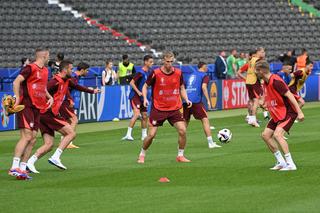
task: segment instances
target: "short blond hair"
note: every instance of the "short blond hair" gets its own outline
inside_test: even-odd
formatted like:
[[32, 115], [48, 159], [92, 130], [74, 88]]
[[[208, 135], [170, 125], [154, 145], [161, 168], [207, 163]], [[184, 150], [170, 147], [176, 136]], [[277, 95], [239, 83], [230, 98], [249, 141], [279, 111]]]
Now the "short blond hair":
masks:
[[169, 51], [167, 52], [165, 52], [162, 57], [162, 59], [174, 57], [174, 53]]

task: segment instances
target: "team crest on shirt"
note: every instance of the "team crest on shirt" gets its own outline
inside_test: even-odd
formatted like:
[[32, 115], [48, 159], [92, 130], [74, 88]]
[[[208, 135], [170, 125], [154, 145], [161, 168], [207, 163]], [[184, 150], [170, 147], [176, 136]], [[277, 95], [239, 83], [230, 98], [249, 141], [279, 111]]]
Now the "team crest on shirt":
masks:
[[34, 127], [34, 123], [32, 122], [30, 122], [30, 127], [33, 128]]
[[163, 90], [160, 90], [159, 93], [159, 95], [163, 95]]
[[152, 122], [152, 125], [156, 125], [157, 123], [156, 119], [155, 121], [154, 119]]
[[137, 108], [140, 109], [140, 105], [138, 103]]

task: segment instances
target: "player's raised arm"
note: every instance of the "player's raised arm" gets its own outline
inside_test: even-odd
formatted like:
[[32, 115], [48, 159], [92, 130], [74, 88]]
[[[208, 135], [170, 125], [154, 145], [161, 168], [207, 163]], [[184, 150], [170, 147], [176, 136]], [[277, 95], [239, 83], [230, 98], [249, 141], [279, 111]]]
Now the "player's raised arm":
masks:
[[298, 103], [293, 95], [290, 91], [288, 91], [283, 95], [287, 97], [294, 107], [297, 113], [298, 113], [297, 120], [302, 121], [304, 120], [304, 115]]
[[247, 71], [249, 66], [249, 63], [247, 63], [244, 65], [238, 70], [237, 75], [239, 77], [242, 79], [246, 80], [246, 76], [242, 74]]

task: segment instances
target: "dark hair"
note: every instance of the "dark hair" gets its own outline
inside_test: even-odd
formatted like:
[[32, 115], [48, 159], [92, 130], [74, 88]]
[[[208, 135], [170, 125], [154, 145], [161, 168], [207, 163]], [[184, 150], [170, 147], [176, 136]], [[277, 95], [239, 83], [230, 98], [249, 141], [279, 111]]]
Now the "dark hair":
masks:
[[144, 62], [149, 61], [147, 60], [154, 58], [150, 55], [145, 55], [143, 59]]
[[250, 50], [249, 52], [249, 56], [253, 56], [256, 52], [255, 50]]
[[28, 59], [29, 58], [25, 58], [25, 57], [21, 59], [21, 65], [24, 65], [25, 63]]
[[111, 59], [107, 59], [105, 62], [106, 66], [107, 65], [111, 62], [113, 62], [113, 60]]
[[129, 56], [125, 54], [125, 55], [122, 56], [123, 61], [124, 60], [129, 59]]
[[80, 62], [77, 66], [77, 69], [78, 71], [84, 69], [84, 70], [89, 68], [90, 67], [89, 64], [88, 64], [84, 62]]
[[58, 53], [57, 54], [57, 59], [61, 61], [64, 60], [64, 53], [60, 52]]
[[74, 63], [70, 60], [65, 60], [61, 61], [61, 63], [59, 65], [59, 72], [63, 71], [65, 69], [71, 64], [72, 64]]
[[200, 69], [201, 68], [205, 65], [206, 65], [206, 63], [202, 61], [201, 60], [198, 64], [198, 68]]

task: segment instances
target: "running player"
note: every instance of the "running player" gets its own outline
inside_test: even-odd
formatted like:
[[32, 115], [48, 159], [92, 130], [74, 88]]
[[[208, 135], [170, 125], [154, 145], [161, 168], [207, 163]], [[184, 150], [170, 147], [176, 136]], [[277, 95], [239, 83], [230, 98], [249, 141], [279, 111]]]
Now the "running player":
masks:
[[138, 159], [138, 163], [144, 163], [145, 159], [146, 151], [152, 143], [153, 139], [156, 135], [158, 127], [163, 125], [164, 121], [168, 120], [170, 124], [176, 128], [179, 136], [178, 142], [179, 146], [178, 155], [176, 159], [177, 162], [189, 162], [191, 161], [184, 157], [184, 151], [186, 143], [186, 127], [184, 118], [180, 110], [182, 107], [182, 103], [181, 96], [191, 108], [192, 104], [188, 99], [183, 82], [182, 71], [172, 66], [174, 59], [174, 55], [171, 51], [163, 54], [163, 61], [164, 65], [154, 70], [149, 76], [143, 87], [142, 92], [145, 108], [149, 103], [147, 96], [147, 87], [152, 86], [152, 106], [149, 121], [149, 131], [148, 135], [144, 140], [142, 148]]
[[207, 103], [208, 108], [211, 108], [211, 105], [208, 93], [207, 86], [210, 79], [208, 75], [206, 74], [207, 70], [207, 65], [203, 62], [199, 62], [198, 67], [199, 71], [192, 71], [192, 73], [188, 73], [183, 75], [184, 83], [189, 100], [192, 102], [192, 107], [189, 107], [185, 102], [183, 105], [183, 115], [187, 125], [188, 126], [190, 118], [192, 114], [196, 120], [201, 120], [203, 127], [204, 132], [207, 138], [209, 148], [217, 148], [221, 147], [213, 141], [211, 133], [209, 120], [204, 106], [202, 102], [203, 95], [205, 96]]
[[[145, 56], [144, 57], [144, 66], [140, 69], [138, 69], [134, 77], [130, 82], [131, 88], [132, 86], [129, 96], [130, 101], [133, 111], [133, 116], [130, 121], [126, 136], [123, 137], [122, 140], [126, 140], [133, 141], [132, 132], [134, 126], [137, 119], [141, 116], [141, 123], [142, 135], [141, 140], [144, 140], [147, 136], [147, 108], [143, 106], [142, 88], [146, 81], [151, 71], [150, 71], [153, 64], [153, 58], [151, 55], [147, 55]], [[150, 93], [149, 91], [147, 96], [150, 100]]]
[[[284, 137], [284, 133], [289, 131], [294, 122], [296, 118], [300, 121], [303, 121], [304, 115], [299, 106], [295, 98], [285, 83], [278, 75], [270, 73], [269, 64], [265, 60], [261, 60], [255, 65], [256, 71], [255, 71], [259, 79], [264, 79], [264, 86], [266, 94], [265, 99], [265, 104], [269, 111], [271, 115], [272, 119], [270, 120], [262, 134], [262, 137], [265, 142], [270, 150], [274, 155], [277, 161], [276, 165], [270, 169], [283, 171], [296, 170], [296, 166], [289, 151], [289, 147]], [[280, 151], [279, 151], [277, 143], [279, 144], [286, 159], [284, 159]], [[277, 142], [276, 144], [274, 138]]]
[[294, 95], [299, 104], [300, 107], [302, 108], [305, 102], [304, 101], [302, 97], [298, 95], [298, 93], [302, 88], [303, 87], [306, 80], [311, 73], [313, 68], [313, 62], [309, 60], [306, 63], [306, 68], [303, 68], [294, 72], [291, 74], [291, 78], [292, 78], [288, 86], [290, 90]]
[[[47, 92], [48, 70], [46, 66], [49, 60], [49, 51], [46, 49], [37, 49], [35, 52], [35, 62], [24, 67], [16, 78], [13, 83], [13, 88], [16, 99], [15, 106], [21, 104], [25, 105], [25, 109], [17, 113], [18, 128], [20, 129], [20, 139], [15, 148], [13, 162], [8, 174], [12, 176], [17, 176], [17, 179], [30, 179], [26, 171], [26, 160], [30, 157], [32, 150], [32, 148], [36, 142], [36, 137], [39, 126], [40, 115], [40, 111], [42, 112], [51, 107], [53, 103], [53, 97]], [[25, 149], [30, 144], [31, 149]]]
[[[89, 66], [88, 64], [84, 62], [80, 62], [77, 67], [76, 71], [72, 73], [72, 78], [69, 80], [73, 82], [73, 84], [77, 86], [72, 88], [70, 87], [64, 100], [60, 108], [60, 113], [63, 118], [70, 124], [74, 131], [76, 130], [76, 126], [78, 123], [78, 119], [76, 114], [74, 110], [74, 101], [72, 96], [71, 95], [74, 90], [76, 90], [88, 93], [95, 94], [101, 91], [97, 88], [93, 90], [78, 84], [79, 82], [80, 77], [84, 77], [86, 76], [88, 72]], [[79, 146], [74, 145], [72, 141], [71, 141], [67, 148], [79, 148]]]
[[54, 142], [54, 132], [57, 131], [61, 133], [64, 136], [54, 154], [49, 158], [48, 162], [53, 165], [63, 170], [67, 169], [61, 162], [60, 157], [63, 151], [71, 141], [75, 138], [76, 134], [70, 124], [60, 115], [59, 111], [65, 96], [70, 86], [71, 87], [75, 87], [74, 83], [70, 80], [72, 73], [72, 61], [65, 60], [60, 63], [59, 68], [59, 73], [54, 76], [48, 83], [48, 92], [54, 97], [54, 102], [51, 109], [44, 113], [40, 114], [40, 131], [41, 131], [44, 143], [35, 153], [28, 161], [28, 166], [31, 171], [35, 173], [40, 173], [34, 168], [34, 163], [52, 149]]
[[[243, 78], [246, 79], [246, 85], [250, 102], [251, 103], [247, 105], [251, 107], [249, 114], [251, 115], [248, 118], [248, 124], [253, 126], [254, 127], [260, 127], [260, 125], [258, 124], [256, 116], [257, 112], [257, 109], [260, 105], [262, 108], [263, 96], [263, 90], [261, 84], [259, 80], [257, 80], [257, 77], [255, 73], [255, 64], [257, 60], [266, 58], [265, 57], [265, 52], [263, 48], [258, 48], [255, 52], [251, 59], [248, 63], [247, 70], [247, 76], [245, 77], [242, 75]], [[264, 111], [264, 118], [268, 117], [268, 115], [267, 111]]]

